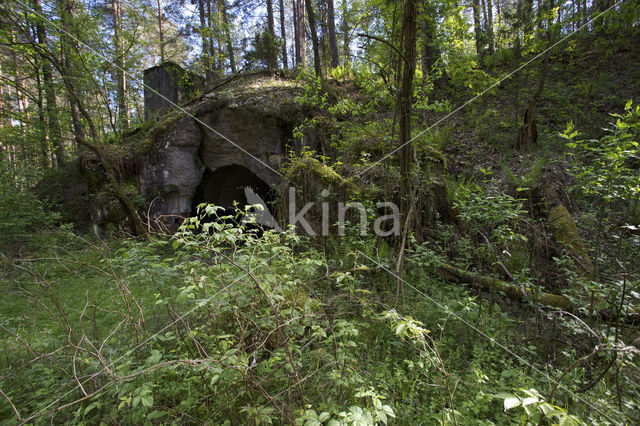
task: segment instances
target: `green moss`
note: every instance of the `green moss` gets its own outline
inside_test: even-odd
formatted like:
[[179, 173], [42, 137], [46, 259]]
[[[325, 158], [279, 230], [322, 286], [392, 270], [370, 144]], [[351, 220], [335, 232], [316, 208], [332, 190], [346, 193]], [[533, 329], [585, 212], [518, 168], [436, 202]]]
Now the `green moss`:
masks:
[[303, 177], [312, 178], [310, 179], [331, 187], [340, 187], [355, 193], [356, 188], [354, 184], [343, 177], [334, 170], [312, 157], [303, 157], [293, 161], [289, 167], [286, 174], [287, 179], [291, 182], [297, 182]]
[[438, 150], [433, 149], [428, 152], [428, 158], [431, 162], [439, 165], [441, 169], [437, 171], [441, 174], [448, 174], [448, 168], [447, 161], [443, 153]]
[[580, 258], [581, 265], [586, 272], [592, 273], [594, 269], [593, 265], [586, 248], [578, 232], [577, 227], [571, 215], [563, 204], [559, 204], [552, 208], [549, 213], [548, 220], [551, 225], [556, 242], [564, 248], [568, 249]]

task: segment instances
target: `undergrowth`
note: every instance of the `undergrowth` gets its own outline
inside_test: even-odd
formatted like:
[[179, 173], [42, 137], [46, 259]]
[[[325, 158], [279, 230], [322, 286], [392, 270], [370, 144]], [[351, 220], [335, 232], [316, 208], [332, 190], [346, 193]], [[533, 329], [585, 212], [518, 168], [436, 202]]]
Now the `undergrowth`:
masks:
[[[13, 303], [2, 303], [2, 347], [0, 387], [8, 397], [0, 402], [2, 424], [14, 424], [19, 419], [33, 423], [86, 423], [339, 424], [508, 424], [546, 419], [571, 424], [623, 420], [607, 387], [598, 387], [585, 394], [575, 395], [562, 384], [546, 398], [546, 393], [574, 354], [563, 344], [553, 349], [522, 337], [525, 329], [562, 336], [578, 336], [587, 326], [549, 313], [547, 317], [516, 310], [424, 273], [424, 252], [416, 252], [404, 278], [407, 283], [405, 299], [396, 302], [392, 257], [374, 257], [376, 241], [359, 237], [358, 249], [335, 258], [301, 235], [268, 231], [259, 237], [251, 230], [201, 219], [217, 210], [209, 205], [200, 218], [188, 220], [173, 238], [155, 237], [150, 241], [101, 242], [84, 240], [70, 233], [50, 237], [56, 247], [2, 264], [3, 298]], [[581, 380], [586, 371], [572, 369], [562, 383]], [[635, 385], [621, 376], [630, 395]], [[625, 393], [624, 404], [635, 406]], [[357, 246], [343, 240], [345, 248]]]

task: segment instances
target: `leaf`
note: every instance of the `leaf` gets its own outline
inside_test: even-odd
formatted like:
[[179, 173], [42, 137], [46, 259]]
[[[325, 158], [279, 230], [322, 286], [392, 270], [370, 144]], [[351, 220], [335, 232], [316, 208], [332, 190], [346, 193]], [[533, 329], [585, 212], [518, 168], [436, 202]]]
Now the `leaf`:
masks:
[[630, 110], [632, 106], [633, 102], [631, 98], [630, 101], [629, 99], [625, 105], [625, 110]]
[[399, 324], [398, 324], [395, 331], [396, 335], [400, 335], [399, 336], [403, 335], [404, 331], [406, 330], [407, 324], [405, 323], [401, 323]]
[[151, 407], [153, 404], [153, 396], [149, 395], [145, 395], [141, 397], [141, 399], [142, 405], [146, 407]]
[[87, 406], [84, 411], [84, 414], [85, 416], [91, 411], [95, 408], [99, 408], [101, 404], [98, 402], [93, 402]]
[[386, 414], [388, 417], [395, 418], [396, 416], [392, 408], [388, 405], [383, 405], [382, 409]]
[[322, 412], [318, 417], [318, 421], [320, 422], [324, 422], [326, 420], [330, 417], [330, 414], [327, 412]]
[[616, 127], [619, 129], [624, 129], [628, 127], [629, 127], [629, 125], [623, 121], [619, 119], [618, 119], [616, 123]]
[[[510, 393], [502, 392], [501, 393], [495, 394], [494, 397], [495, 398], [505, 399], [514, 397], [514, 395]], [[510, 370], [504, 370], [502, 374], [503, 377], [508, 377], [510, 372]]]
[[165, 416], [167, 413], [163, 411], [154, 410], [146, 416], [146, 419], [151, 420], [152, 420]]
[[519, 398], [514, 396], [515, 397], [505, 398], [504, 403], [504, 411], [507, 411], [513, 408], [520, 406], [522, 402]]

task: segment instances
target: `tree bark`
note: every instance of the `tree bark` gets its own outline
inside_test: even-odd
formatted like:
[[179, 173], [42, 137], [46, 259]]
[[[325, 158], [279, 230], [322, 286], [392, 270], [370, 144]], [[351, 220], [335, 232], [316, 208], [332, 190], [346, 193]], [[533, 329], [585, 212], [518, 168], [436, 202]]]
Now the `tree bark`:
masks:
[[480, 16], [480, 0], [473, 0], [473, 16], [475, 39], [476, 51], [478, 56], [484, 56], [484, 47], [483, 34]]
[[299, 43], [298, 26], [298, 18], [297, 13], [298, 5], [298, 0], [292, 0], [293, 8], [292, 6], [293, 18], [293, 28], [294, 36], [293, 41], [294, 47], [293, 45], [294, 55], [294, 67], [299, 66], [300, 62], [300, 55], [298, 41]]
[[[33, 63], [33, 74], [35, 78], [37, 98], [36, 103], [37, 103], [38, 117], [37, 125], [40, 131], [40, 147], [43, 164], [48, 168], [53, 167], [57, 167], [55, 156], [51, 148], [50, 139], [48, 135], [49, 131], [45, 109], [45, 98], [42, 80], [42, 67], [45, 60], [34, 54]], [[33, 33], [37, 35], [37, 30], [32, 29]]]
[[493, 29], [493, 7], [492, 0], [486, 0], [487, 4], [488, 19], [486, 23], [486, 35], [488, 43], [488, 53], [493, 54], [495, 50], [495, 45]]
[[416, 30], [417, 0], [406, 0], [404, 10], [402, 25], [403, 70], [401, 88], [398, 94], [398, 107], [400, 146], [401, 192], [401, 203], [403, 207], [402, 211], [408, 212], [413, 204], [411, 185], [411, 175], [413, 171], [415, 153], [411, 140], [411, 116], [413, 88], [413, 81], [416, 65]]
[[[18, 56], [15, 51], [11, 48], [11, 54], [13, 65], [16, 99], [16, 103], [18, 107], [18, 111], [20, 118], [20, 125], [24, 132], [24, 125], [25, 119], [28, 120], [28, 102], [23, 93], [23, 85], [22, 83], [23, 79], [20, 75]], [[10, 33], [11, 44], [16, 45], [15, 33], [11, 28]]]
[[211, 0], [206, 0], [206, 16], [208, 28], [208, 61], [207, 66], [214, 77], [217, 77], [217, 52], [214, 45], [213, 38], [214, 40], [213, 27], [213, 21], [211, 4]]
[[232, 39], [231, 28], [227, 12], [227, 7], [226, 0], [219, 0], [219, 8], [221, 9], [223, 21], [225, 38], [226, 38], [227, 51], [229, 56], [231, 72], [234, 74], [237, 72], [237, 68], [235, 60], [235, 56]]
[[280, 16], [280, 27], [282, 42], [282, 54], [283, 68], [288, 70], [288, 62], [287, 47], [286, 38], [285, 21], [285, 17], [284, 0], [279, 0]]
[[336, 34], [335, 24], [334, 1], [332, 0], [327, 0], [327, 8], [328, 30], [329, 40], [331, 55], [331, 67], [334, 68], [339, 65], [339, 57]]
[[306, 45], [305, 22], [305, 0], [294, 0], [295, 33], [295, 43], [296, 65], [304, 68], [306, 65]]
[[[70, 36], [71, 32], [71, 21], [73, 17], [73, 4], [72, 0], [58, 0], [63, 31], [61, 35], [61, 49], [63, 61], [62, 66], [64, 74], [71, 77], [76, 75], [73, 64], [71, 53], [74, 49], [75, 44], [73, 40]], [[73, 97], [69, 96], [69, 100], [74, 138], [78, 149], [82, 151], [83, 147], [79, 141], [86, 138], [84, 125], [83, 125], [77, 102]]]
[[158, 18], [159, 41], [160, 43], [160, 53], [161, 63], [164, 63], [166, 59], [165, 52], [164, 35], [163, 28], [163, 24], [162, 7], [161, 0], [157, 0]]
[[313, 9], [312, 0], [306, 0], [305, 2], [309, 23], [309, 27], [311, 35], [314, 58], [314, 67], [316, 75], [322, 79], [323, 77], [321, 61], [320, 52], [319, 41], [316, 28], [316, 22], [314, 13]]
[[[275, 39], [275, 28], [274, 21], [273, 4], [273, 0], [267, 0], [267, 29], [269, 34], [274, 41]], [[268, 64], [268, 69], [272, 71], [277, 70], [277, 52], [270, 49], [269, 51]]]
[[273, 0], [267, 0], [267, 28], [270, 35], [275, 37], [274, 17], [273, 8]]
[[348, 20], [348, 13], [347, 0], [342, 0], [342, 26], [343, 40], [342, 39], [343, 46], [343, 52], [344, 58], [343, 62], [346, 67], [350, 64], [350, 50], [349, 46], [350, 40], [349, 34], [350, 30]]
[[213, 76], [210, 64], [210, 60], [209, 35], [209, 28], [207, 24], [207, 16], [205, 10], [204, 0], [198, 0], [198, 7], [200, 24], [201, 46], [202, 53], [201, 54], [201, 59], [205, 74], [205, 80], [207, 85], [211, 84], [213, 80]]
[[469, 284], [474, 287], [493, 292], [499, 292], [504, 294], [513, 299], [520, 301], [530, 298], [544, 305], [570, 311], [572, 308], [572, 304], [568, 299], [563, 296], [542, 292], [535, 292], [528, 288], [523, 287], [516, 284], [510, 283], [497, 279], [472, 273], [444, 263], [435, 268], [433, 272], [447, 280], [457, 282], [463, 282]]
[[[48, 138], [54, 148], [55, 154], [55, 166], [60, 167], [65, 163], [66, 157], [66, 153], [65, 148], [62, 142], [62, 133], [58, 117], [58, 113], [55, 90], [53, 80], [51, 64], [48, 60], [49, 59], [42, 57], [41, 70], [44, 82], [44, 90], [46, 102], [46, 109], [48, 125]], [[38, 42], [44, 48], [46, 48], [48, 41], [46, 32], [46, 28], [40, 19], [37, 20], [36, 27]], [[33, 0], [33, 5], [36, 15], [42, 15], [42, 9], [40, 0]]]
[[118, 124], [121, 130], [127, 130], [129, 123], [129, 117], [126, 92], [127, 90], [126, 85], [125, 64], [122, 39], [121, 34], [121, 19], [122, 15], [121, 4], [121, 0], [112, 0], [112, 15], [114, 30], [114, 44], [115, 58], [114, 62], [116, 66], [115, 75], [116, 73], [117, 89], [118, 119]]
[[429, 0], [422, 0], [423, 10], [422, 18], [420, 19], [421, 41], [421, 64], [423, 76], [423, 85], [425, 84], [433, 66], [439, 58], [439, 52], [435, 42], [436, 35], [437, 30], [436, 26], [435, 11]]

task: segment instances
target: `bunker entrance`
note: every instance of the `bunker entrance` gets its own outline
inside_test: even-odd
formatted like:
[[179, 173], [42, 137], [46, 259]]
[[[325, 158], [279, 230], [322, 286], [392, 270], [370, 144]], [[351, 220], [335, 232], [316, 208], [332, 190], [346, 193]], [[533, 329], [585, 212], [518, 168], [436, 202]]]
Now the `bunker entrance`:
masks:
[[[204, 173], [200, 184], [197, 188], [192, 201], [192, 213], [195, 217], [197, 213], [197, 207], [202, 203], [214, 204], [225, 208], [225, 214], [232, 214], [234, 210], [234, 201], [237, 202], [238, 208], [242, 210], [246, 204], [259, 204], [254, 199], [247, 200], [247, 188], [250, 188], [250, 192], [257, 195], [266, 203], [266, 207], [270, 208], [275, 197], [274, 192], [269, 185], [248, 169], [239, 165], [232, 165], [219, 168], [213, 171], [207, 168]], [[218, 212], [219, 215], [224, 212]]]

